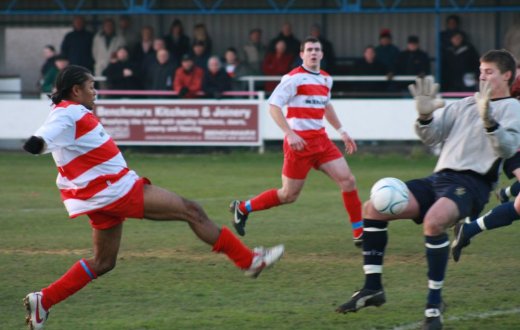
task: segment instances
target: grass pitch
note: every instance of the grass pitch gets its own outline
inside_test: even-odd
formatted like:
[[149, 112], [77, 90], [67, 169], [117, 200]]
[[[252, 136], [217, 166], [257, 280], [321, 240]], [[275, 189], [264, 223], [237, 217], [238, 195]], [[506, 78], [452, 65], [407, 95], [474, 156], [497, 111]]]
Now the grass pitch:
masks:
[[[388, 303], [379, 308], [368, 308], [353, 314], [341, 315], [334, 313], [335, 307], [344, 302], [363, 284], [361, 252], [353, 246], [348, 222], [338, 189], [325, 175], [314, 171], [311, 175], [297, 203], [252, 214], [244, 241], [250, 246], [286, 243], [286, 254], [280, 263], [254, 280], [245, 277], [224, 256], [211, 253], [211, 248], [196, 239], [186, 224], [128, 220], [124, 226], [124, 235], [117, 267], [62, 303], [53, 307], [46, 329], [374, 329], [417, 329], [423, 317], [427, 283], [422, 230], [410, 220], [391, 223], [384, 269], [384, 282]], [[90, 229], [86, 218], [68, 219], [54, 183], [56, 172], [51, 156], [34, 157], [24, 154], [0, 153], [0, 329], [24, 329], [24, 313], [22, 299], [28, 292], [40, 289], [56, 279], [81, 257], [89, 257], [91, 252]], [[444, 293], [448, 308], [445, 314], [445, 329], [516, 329], [520, 328], [519, 261], [518, 224], [483, 234], [464, 250], [460, 263], [449, 263]], [[280, 185], [281, 153], [258, 154], [237, 152], [226, 155], [161, 155], [139, 154], [128, 151], [124, 153], [130, 167], [156, 184], [198, 201], [217, 223], [228, 225], [231, 217], [227, 210], [230, 199], [250, 197], [260, 192]], [[404, 180], [428, 175], [434, 167], [435, 159], [426, 155], [411, 156], [358, 154], [347, 159], [357, 178], [362, 199], [366, 199], [371, 185], [380, 177], [395, 176]], [[492, 197], [489, 206], [497, 205]]]

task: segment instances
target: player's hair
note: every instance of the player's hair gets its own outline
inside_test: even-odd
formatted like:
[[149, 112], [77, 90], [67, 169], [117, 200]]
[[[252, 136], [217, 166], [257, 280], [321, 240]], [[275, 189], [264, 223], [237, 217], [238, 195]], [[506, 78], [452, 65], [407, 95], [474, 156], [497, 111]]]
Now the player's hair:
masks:
[[320, 43], [321, 46], [321, 43], [318, 38], [312, 36], [308, 36], [301, 42], [300, 47], [300, 51], [302, 51], [303, 52], [305, 48], [305, 44], [310, 42], [311, 43]]
[[55, 83], [55, 91], [49, 96], [54, 104], [58, 104], [64, 99], [68, 97], [72, 89], [76, 85], [81, 85], [91, 78], [91, 72], [86, 68], [81, 66], [75, 65], [69, 65], [60, 72], [57, 77]]
[[491, 50], [487, 52], [480, 58], [480, 62], [491, 63], [495, 63], [502, 74], [508, 72], [506, 71], [511, 71], [511, 77], [508, 82], [508, 85], [511, 86], [515, 80], [516, 74], [516, 61], [513, 55], [508, 51], [504, 49], [498, 50]]

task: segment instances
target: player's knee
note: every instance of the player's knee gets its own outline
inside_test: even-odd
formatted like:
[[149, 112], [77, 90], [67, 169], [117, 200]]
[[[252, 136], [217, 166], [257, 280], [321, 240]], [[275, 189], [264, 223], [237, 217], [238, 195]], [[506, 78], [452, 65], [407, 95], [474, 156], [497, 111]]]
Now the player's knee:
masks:
[[92, 267], [97, 276], [100, 276], [109, 272], [115, 268], [116, 264], [116, 258], [111, 259], [101, 260], [96, 260], [94, 261], [94, 265]]
[[423, 227], [424, 235], [429, 236], [436, 236], [441, 234], [446, 231], [446, 225], [443, 223], [430, 218], [425, 218], [423, 223]]
[[356, 187], [356, 181], [354, 175], [350, 174], [340, 179], [339, 183], [343, 191], [351, 191], [355, 189]]
[[366, 218], [370, 218], [375, 217], [373, 216], [377, 214], [377, 212], [373, 206], [372, 202], [369, 200], [363, 203], [363, 217]]
[[187, 216], [187, 220], [191, 222], [200, 223], [204, 223], [202, 222], [208, 221], [208, 218], [202, 207], [197, 203], [193, 201], [186, 200], [185, 203]]
[[281, 195], [280, 193], [279, 196], [280, 202], [283, 204], [287, 204], [295, 202], [298, 198], [299, 196], [299, 192], [292, 192], [282, 191]]

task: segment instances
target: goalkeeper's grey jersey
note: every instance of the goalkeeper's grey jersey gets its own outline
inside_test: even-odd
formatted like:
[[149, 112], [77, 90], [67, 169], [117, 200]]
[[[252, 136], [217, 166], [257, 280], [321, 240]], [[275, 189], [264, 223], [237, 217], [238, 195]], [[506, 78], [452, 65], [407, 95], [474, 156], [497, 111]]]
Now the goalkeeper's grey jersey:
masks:
[[512, 156], [520, 146], [520, 102], [513, 98], [498, 99], [490, 102], [491, 110], [491, 117], [499, 124], [498, 129], [489, 133], [485, 130], [477, 108], [475, 98], [471, 96], [453, 103], [445, 108], [434, 112], [433, 121], [426, 125], [422, 125], [417, 121], [415, 125], [416, 133], [425, 144], [431, 146], [441, 143], [441, 151], [434, 172], [440, 171], [444, 169], [450, 169], [458, 171], [469, 170], [484, 175], [488, 173], [498, 158], [506, 159]]

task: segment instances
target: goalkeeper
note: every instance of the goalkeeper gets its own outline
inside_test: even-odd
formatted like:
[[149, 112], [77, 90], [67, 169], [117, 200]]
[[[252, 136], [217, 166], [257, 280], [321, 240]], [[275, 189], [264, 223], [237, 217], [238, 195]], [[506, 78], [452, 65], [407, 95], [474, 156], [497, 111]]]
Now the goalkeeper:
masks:
[[341, 313], [354, 312], [367, 306], [379, 306], [385, 303], [385, 296], [382, 284], [382, 266], [388, 236], [387, 231], [388, 221], [396, 219], [412, 219], [418, 224], [423, 224], [428, 272], [428, 292], [423, 329], [442, 329], [443, 304], [441, 294], [449, 256], [449, 242], [446, 230], [460, 219], [469, 216], [473, 218], [477, 216], [488, 201], [490, 192], [497, 181], [501, 159], [511, 157], [520, 146], [520, 103], [510, 96], [509, 88], [515, 78], [515, 58], [506, 50], [491, 50], [480, 58], [480, 92], [451, 104], [442, 110], [434, 111], [444, 106], [442, 99], [436, 97], [439, 88], [432, 78], [418, 78], [415, 85], [409, 85], [410, 91], [414, 97], [418, 116], [415, 126], [416, 133], [425, 144], [431, 146], [441, 143], [441, 151], [433, 174], [425, 178], [408, 181], [409, 203], [405, 210], [397, 216], [379, 214], [369, 200], [364, 207], [364, 222], [363, 247], [365, 283], [362, 289], [354, 294], [350, 300], [336, 309]]

